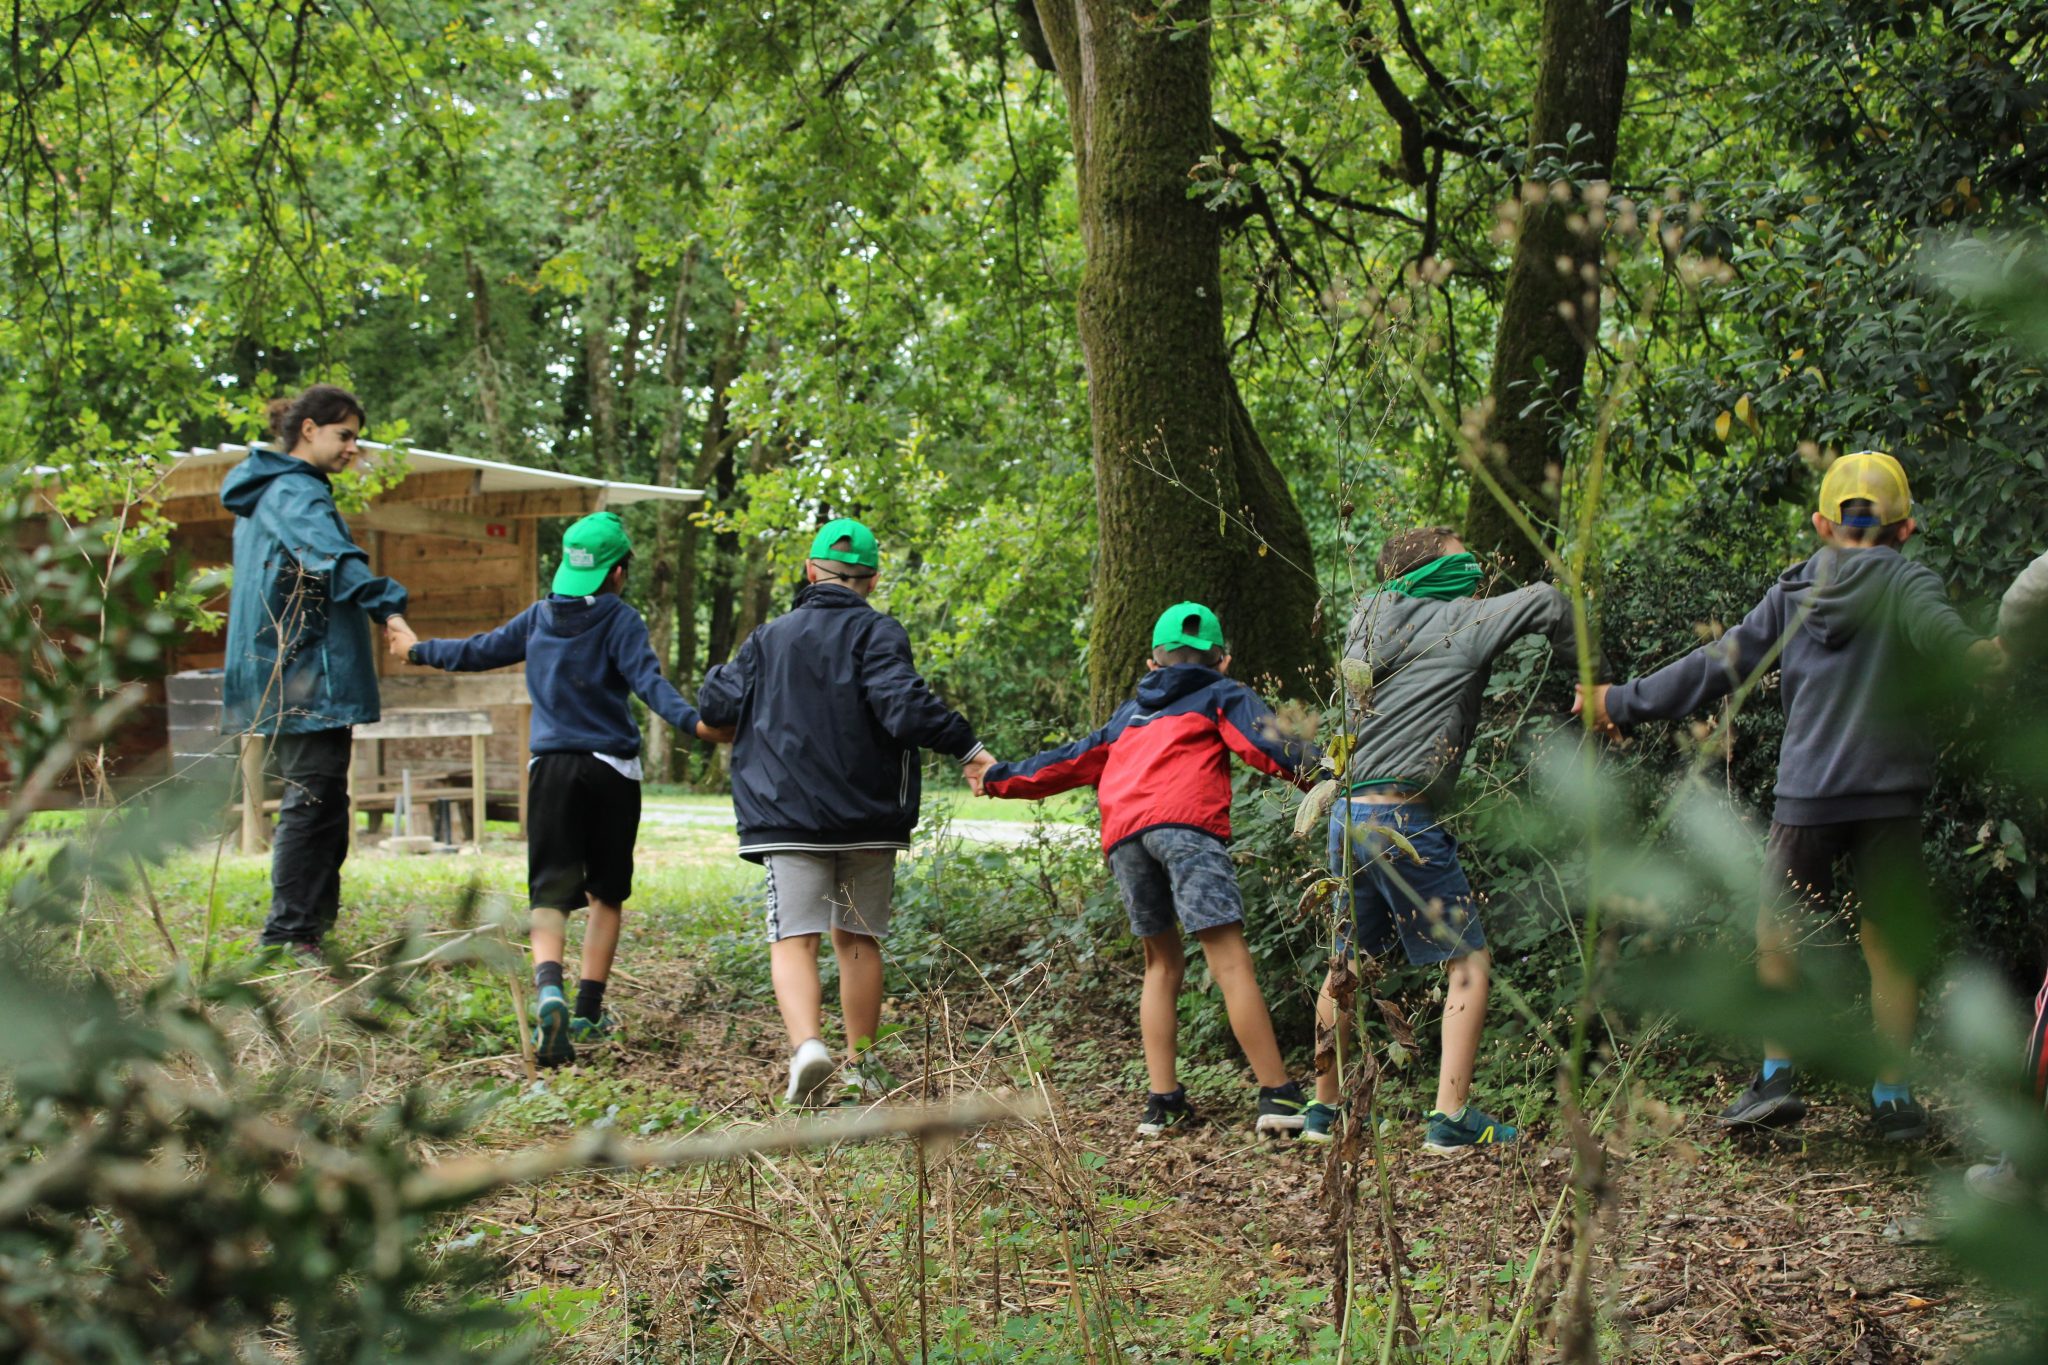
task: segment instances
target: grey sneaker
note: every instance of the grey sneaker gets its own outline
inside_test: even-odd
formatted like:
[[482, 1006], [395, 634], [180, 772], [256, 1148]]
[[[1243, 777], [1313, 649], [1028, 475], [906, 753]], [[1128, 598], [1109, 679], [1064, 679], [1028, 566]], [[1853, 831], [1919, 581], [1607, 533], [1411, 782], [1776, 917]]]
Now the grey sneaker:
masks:
[[1717, 1116], [1716, 1123], [1723, 1128], [1773, 1128], [1790, 1126], [1799, 1122], [1807, 1112], [1806, 1103], [1795, 1093], [1793, 1069], [1787, 1066], [1767, 1080], [1760, 1071], [1743, 1092]]
[[2027, 1192], [2009, 1158], [2002, 1156], [1997, 1162], [1972, 1165], [1966, 1173], [1967, 1186], [1972, 1193], [2003, 1204], [2022, 1206], [2027, 1202]]

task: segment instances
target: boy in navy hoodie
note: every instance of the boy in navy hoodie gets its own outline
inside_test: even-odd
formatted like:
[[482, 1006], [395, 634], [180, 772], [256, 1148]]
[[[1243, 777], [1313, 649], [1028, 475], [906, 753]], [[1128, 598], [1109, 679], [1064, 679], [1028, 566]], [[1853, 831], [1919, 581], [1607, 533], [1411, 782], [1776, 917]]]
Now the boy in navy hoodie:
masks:
[[1170, 607], [1156, 621], [1147, 676], [1105, 726], [1083, 738], [1017, 763], [996, 763], [983, 774], [975, 789], [995, 797], [1038, 799], [1088, 784], [1098, 788], [1106, 860], [1125, 901], [1132, 935], [1142, 944], [1145, 968], [1139, 1015], [1150, 1090], [1137, 1132], [1149, 1136], [1188, 1126], [1195, 1115], [1177, 1078], [1177, 1003], [1185, 970], [1183, 929], [1197, 937], [1225, 1003], [1227, 1016], [1259, 1084], [1257, 1132], [1299, 1132], [1307, 1098], [1288, 1076], [1244, 936], [1240, 893], [1230, 856], [1231, 752], [1259, 770], [1307, 787], [1321, 759], [1313, 745], [1280, 737], [1274, 712], [1246, 686], [1226, 676], [1230, 659], [1216, 615], [1200, 603], [1186, 602]]
[[[529, 816], [530, 933], [539, 1001], [534, 1036], [537, 1062], [550, 1068], [574, 1061], [576, 1042], [602, 1042], [612, 1027], [602, 1003], [620, 932], [623, 902], [631, 895], [633, 856], [641, 810], [640, 734], [629, 707], [630, 692], [679, 731], [710, 742], [729, 737], [703, 724], [696, 711], [663, 676], [642, 616], [620, 596], [631, 562], [631, 544], [617, 515], [601, 511], [576, 521], [563, 536], [564, 556], [548, 596], [497, 629], [462, 640], [417, 640], [409, 631], [393, 633], [391, 649], [409, 662], [454, 671], [482, 671], [524, 662], [532, 708]], [[563, 962], [568, 914], [587, 905], [589, 912], [574, 1011], [565, 999]]]
[[[1831, 912], [1837, 904], [1836, 864], [1847, 862], [1857, 897], [1851, 904], [1871, 982], [1871, 1008], [1877, 1029], [1902, 1056], [1911, 1046], [1917, 1018], [1918, 979], [1899, 938], [1912, 902], [1929, 892], [1921, 845], [1921, 808], [1934, 776], [1935, 738], [1911, 717], [1904, 684], [1927, 670], [1962, 661], [1987, 670], [2000, 666], [1999, 646], [1976, 636], [1954, 610], [1937, 575], [1898, 553], [1915, 529], [1907, 474], [1888, 453], [1860, 452], [1839, 458], [1825, 474], [1812, 524], [1823, 545], [1811, 558], [1786, 570], [1744, 620], [1715, 641], [1638, 680], [1594, 687], [1590, 701], [1597, 727], [1612, 734], [1646, 720], [1683, 717], [1776, 666], [1785, 719], [1757, 930], [1759, 979], [1767, 988], [1790, 993], [1799, 983], [1795, 944], [1803, 934], [1792, 912], [1802, 905]], [[1806, 1114], [1786, 1044], [1771, 1040], [1755, 1080], [1718, 1116], [1730, 1128], [1788, 1127]], [[1881, 1073], [1871, 1091], [1870, 1122], [1880, 1139], [1903, 1142], [1926, 1136], [1930, 1120], [1897, 1069]]]

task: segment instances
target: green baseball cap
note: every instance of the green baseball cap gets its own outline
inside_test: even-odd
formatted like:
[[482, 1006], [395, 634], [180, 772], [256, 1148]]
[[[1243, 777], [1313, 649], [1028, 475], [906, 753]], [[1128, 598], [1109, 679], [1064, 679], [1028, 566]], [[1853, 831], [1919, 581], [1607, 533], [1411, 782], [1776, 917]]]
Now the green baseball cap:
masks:
[[552, 581], [552, 591], [565, 596], [588, 596], [597, 592], [614, 566], [632, 552], [631, 542], [619, 517], [612, 512], [597, 512], [581, 518], [570, 526], [563, 536], [563, 559]]
[[1166, 609], [1157, 620], [1152, 635], [1152, 648], [1191, 648], [1212, 650], [1224, 647], [1224, 637], [1217, 616], [1204, 605], [1190, 601], [1176, 604]]
[[[839, 518], [829, 522], [817, 531], [810, 546], [809, 558], [835, 561], [862, 566], [872, 569], [878, 568], [879, 558], [878, 543], [872, 531], [862, 523], [850, 518]], [[847, 548], [836, 548], [841, 540], [849, 542]]]

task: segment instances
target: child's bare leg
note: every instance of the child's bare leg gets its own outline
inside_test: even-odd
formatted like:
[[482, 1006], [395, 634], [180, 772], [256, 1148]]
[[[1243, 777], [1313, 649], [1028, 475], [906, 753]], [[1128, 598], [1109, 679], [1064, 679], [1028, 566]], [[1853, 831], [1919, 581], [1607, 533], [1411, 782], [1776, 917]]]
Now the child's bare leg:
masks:
[[833, 926], [832, 935], [839, 970], [840, 990], [849, 1059], [855, 1059], [872, 1044], [878, 1029], [883, 990], [883, 964], [878, 942], [875, 938]]
[[816, 959], [821, 935], [804, 934], [785, 937], [771, 944], [771, 977], [778, 1005], [792, 1049], [821, 1035], [821, 987]]
[[1289, 1080], [1277, 1043], [1267, 1007], [1257, 983], [1255, 969], [1240, 925], [1228, 924], [1200, 931], [1197, 936], [1224, 1000], [1231, 1027], [1262, 1088], [1284, 1086]]
[[1140, 1024], [1150, 1091], [1156, 1094], [1169, 1094], [1177, 1089], [1177, 1003], [1185, 972], [1185, 956], [1178, 926], [1168, 931], [1140, 938], [1144, 959], [1144, 974], [1140, 1006]]
[[622, 925], [622, 907], [601, 901], [594, 896], [588, 896], [588, 917], [583, 938], [579, 971], [582, 979], [600, 982], [606, 982], [614, 961]]
[[536, 906], [531, 908], [529, 936], [533, 960], [536, 968], [545, 963], [560, 964], [564, 959], [567, 915], [559, 909]]
[[[1331, 989], [1330, 978], [1327, 973], [1316, 1004], [1317, 1029], [1334, 1028], [1339, 1058], [1347, 1068], [1355, 1064], [1349, 1053], [1350, 1018], [1347, 1012], [1339, 1011]], [[1333, 1064], [1330, 1068], [1317, 1074], [1315, 1081], [1316, 1100], [1333, 1107], [1340, 1102], [1341, 1090], [1338, 1066]]]
[[[1917, 1021], [1917, 982], [1912, 973], [1901, 965], [1886, 933], [1866, 916], [1860, 926], [1860, 937], [1871, 980], [1871, 1005], [1874, 1023], [1879, 1033], [1902, 1054], [1910, 1050]], [[1877, 1078], [1879, 1082], [1892, 1085], [1901, 1084], [1905, 1079], [1903, 1071], [1895, 1066], [1881, 1071]]]
[[[1797, 986], [1799, 974], [1792, 930], [1781, 910], [1767, 903], [1759, 912], [1757, 927], [1757, 973], [1760, 982], [1770, 989], [1789, 992]], [[1781, 1042], [1766, 1039], [1764, 1051], [1767, 1060], [1787, 1060], [1790, 1056], [1789, 1048]]]
[[1490, 952], [1480, 950], [1449, 960], [1442, 1030], [1442, 1052], [1435, 1108], [1442, 1113], [1456, 1115], [1465, 1105], [1471, 1089], [1484, 1024], [1490, 979]]

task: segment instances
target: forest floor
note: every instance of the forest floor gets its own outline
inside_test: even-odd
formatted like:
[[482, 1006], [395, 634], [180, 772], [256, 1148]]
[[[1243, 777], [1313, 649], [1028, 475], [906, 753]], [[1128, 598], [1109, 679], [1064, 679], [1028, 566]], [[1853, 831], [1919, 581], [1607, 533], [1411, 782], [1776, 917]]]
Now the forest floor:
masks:
[[[878, 1142], [643, 1175], [583, 1173], [501, 1196], [448, 1221], [439, 1246], [488, 1249], [504, 1265], [502, 1289], [552, 1336], [545, 1358], [581, 1361], [796, 1361], [1337, 1360], [1337, 1253], [1322, 1202], [1330, 1151], [1253, 1135], [1253, 1092], [1232, 1048], [1190, 1049], [1182, 1073], [1205, 1123], [1167, 1140], [1133, 1135], [1141, 1093], [1133, 971], [1128, 999], [1071, 1000], [1044, 966], [988, 979], [970, 965], [891, 998], [880, 1053], [897, 1086], [890, 1103], [1011, 1089], [1043, 1092], [1051, 1115], [943, 1143]], [[1825, 1095], [1798, 1134], [1764, 1142], [1732, 1140], [1710, 1122], [1736, 1068], [1662, 1064], [1654, 1048], [1609, 1071], [1596, 1113], [1610, 1162], [1593, 1285], [1604, 1359], [1719, 1365], [1751, 1360], [1886, 1362], [1960, 1360], [2001, 1333], [2001, 1312], [1921, 1241], [1935, 1178], [1971, 1157], [1945, 1141], [1901, 1152], [1866, 1140], [1850, 1097]], [[304, 974], [276, 979], [297, 1037], [377, 1104], [416, 1082], [492, 1102], [460, 1150], [514, 1150], [599, 1122], [648, 1137], [779, 1124], [786, 1049], [765, 980], [754, 869], [736, 859], [732, 831], [698, 821], [652, 819], [643, 827], [639, 874], [611, 999], [626, 1035], [535, 1082], [524, 1070], [507, 976], [472, 964], [422, 974], [388, 1035], [357, 1035], [336, 1024], [338, 984]], [[1383, 1089], [1380, 1149], [1390, 1222], [1407, 1250], [1401, 1284], [1416, 1336], [1393, 1359], [1464, 1362], [1544, 1358], [1569, 1224], [1570, 1157], [1541, 1068], [1507, 1107], [1526, 1140], [1454, 1163], [1423, 1154], [1415, 1121], [1428, 1047]], [[436, 922], [471, 884], [504, 909], [520, 901], [524, 846], [494, 837], [483, 854], [405, 859], [363, 850], [347, 866], [340, 943], [366, 961], [410, 919]], [[249, 951], [267, 896], [265, 860], [209, 852], [176, 858], [157, 885], [172, 935], [193, 952], [211, 888], [219, 893], [226, 958]], [[1358, 1167], [1348, 1359], [1378, 1359], [1392, 1300], [1375, 1197], [1381, 1175], [1369, 1156]], [[109, 970], [139, 979], [162, 965], [154, 930], [110, 906], [86, 928], [87, 951]], [[260, 1065], [268, 1044], [249, 1030], [248, 1059]], [[1306, 1038], [1289, 1058], [1306, 1072]]]

